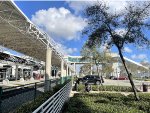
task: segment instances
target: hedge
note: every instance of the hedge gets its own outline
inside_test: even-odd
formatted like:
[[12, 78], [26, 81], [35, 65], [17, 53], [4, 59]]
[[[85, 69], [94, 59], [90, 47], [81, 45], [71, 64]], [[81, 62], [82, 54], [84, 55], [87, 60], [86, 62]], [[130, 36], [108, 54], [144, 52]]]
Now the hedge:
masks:
[[133, 95], [125, 96], [119, 93], [108, 93], [104, 92], [106, 93], [89, 94], [85, 93], [75, 94], [70, 100], [67, 104], [64, 113], [150, 113], [150, 94], [139, 94], [139, 95], [141, 99], [140, 101], [135, 101], [133, 97]]
[[13, 111], [8, 112], [11, 113], [31, 113], [43, 103], [48, 99], [55, 93], [60, 89], [67, 83], [71, 80], [68, 80], [62, 84], [60, 84], [56, 85], [53, 89], [53, 91], [44, 92], [44, 93], [36, 98], [34, 102], [34, 100], [26, 103], [21, 106], [15, 110]]
[[[112, 86], [107, 85], [103, 86], [105, 85], [102, 86], [102, 85], [97, 86], [99, 85], [91, 85], [92, 89], [92, 91], [111, 91], [124, 92], [132, 92], [132, 88], [128, 86], [114, 86], [110, 85]], [[79, 92], [84, 92], [85, 90], [85, 86], [82, 84], [78, 85], [78, 88], [77, 88]]]

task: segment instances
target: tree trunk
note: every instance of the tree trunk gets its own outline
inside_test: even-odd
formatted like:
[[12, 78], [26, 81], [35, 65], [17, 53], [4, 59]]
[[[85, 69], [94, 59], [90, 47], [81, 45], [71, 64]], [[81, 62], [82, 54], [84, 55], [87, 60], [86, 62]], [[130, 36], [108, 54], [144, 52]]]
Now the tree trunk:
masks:
[[132, 79], [132, 74], [130, 73], [129, 72], [126, 65], [125, 61], [122, 54], [121, 50], [118, 48], [119, 54], [123, 64], [128, 75], [129, 80], [132, 87], [132, 89], [134, 93], [135, 99], [138, 100], [139, 100], [139, 96], [137, 94], [136, 88]]

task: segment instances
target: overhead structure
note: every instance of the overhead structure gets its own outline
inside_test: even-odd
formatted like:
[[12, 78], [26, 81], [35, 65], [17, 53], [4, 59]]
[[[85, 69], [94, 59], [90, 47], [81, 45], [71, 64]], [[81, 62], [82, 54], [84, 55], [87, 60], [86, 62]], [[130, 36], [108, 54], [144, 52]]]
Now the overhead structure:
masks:
[[52, 65], [61, 65], [61, 60], [63, 60], [63, 55], [58, 49], [59, 47], [57, 43], [55, 43], [55, 41], [44, 32], [40, 32], [42, 31], [30, 21], [24, 14], [15, 4], [13, 1], [0, 1], [0, 45], [24, 54], [40, 60], [42, 61], [46, 61], [46, 50], [47, 48], [51, 48], [52, 50]]
[[[62, 53], [58, 50], [60, 49], [59, 44], [55, 43], [55, 41], [44, 32], [42, 31], [29, 20], [21, 10], [17, 7], [13, 1], [0, 1], [0, 45], [1, 45], [5, 47], [16, 51], [22, 53], [26, 55], [37, 59], [41, 61], [44, 61], [45, 63], [46, 68], [45, 69], [45, 91], [51, 90], [49, 88], [49, 82], [46, 82], [51, 79], [51, 67], [54, 66], [60, 67], [64, 69], [64, 66], [60, 65], [63, 60], [65, 64], [65, 66], [69, 66], [70, 69], [73, 70], [70, 65], [66, 62], [65, 61], [63, 57], [64, 57]], [[61, 79], [63, 79], [64, 74], [63, 76], [62, 74], [64, 73], [61, 73]], [[66, 73], [65, 72], [66, 75], [65, 76], [68, 74]]]

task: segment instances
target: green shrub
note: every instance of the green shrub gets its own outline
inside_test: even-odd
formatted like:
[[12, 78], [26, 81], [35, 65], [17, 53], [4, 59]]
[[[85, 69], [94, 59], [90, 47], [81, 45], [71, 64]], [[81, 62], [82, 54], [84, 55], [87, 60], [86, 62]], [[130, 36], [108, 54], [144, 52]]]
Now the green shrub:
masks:
[[[74, 97], [71, 98], [67, 105], [69, 105], [66, 107], [66, 111], [63, 112], [66, 113], [150, 113], [149, 101], [144, 100], [146, 101], [141, 100], [144, 99], [141, 97], [141, 99], [140, 101], [135, 101], [131, 99], [130, 101], [130, 97], [134, 96], [133, 95], [125, 96], [119, 93], [108, 93], [104, 92], [106, 93], [89, 94], [85, 93], [75, 94]], [[148, 98], [147, 94], [146, 97], [147, 98]], [[143, 94], [142, 94], [142, 96], [145, 95]]]
[[[104, 86], [98, 85], [100, 86], [96, 85], [91, 85], [93, 91], [111, 91], [124, 92], [132, 92], [132, 88], [128, 86], [114, 86], [104, 85], [106, 86], [102, 85]], [[85, 91], [85, 86], [83, 84], [79, 84], [81, 85], [78, 85], [78, 91], [83, 92]]]
[[37, 98], [36, 97], [35, 101], [31, 101], [27, 103], [26, 103], [14, 111], [12, 112], [15, 113], [32, 113], [32, 111], [33, 111], [44, 102], [46, 101], [44, 100], [46, 100], [51, 96], [53, 95], [53, 92], [46, 92], [44, 93]]
[[44, 93], [36, 98], [34, 102], [34, 100], [24, 104], [22, 106], [11, 112], [9, 113], [31, 113], [43, 103], [48, 99], [55, 93], [62, 88], [65, 84], [69, 82], [71, 80], [68, 80], [62, 84], [60, 84], [56, 85], [53, 89], [53, 91], [44, 92]]
[[143, 81], [150, 81], [150, 79], [146, 79]]

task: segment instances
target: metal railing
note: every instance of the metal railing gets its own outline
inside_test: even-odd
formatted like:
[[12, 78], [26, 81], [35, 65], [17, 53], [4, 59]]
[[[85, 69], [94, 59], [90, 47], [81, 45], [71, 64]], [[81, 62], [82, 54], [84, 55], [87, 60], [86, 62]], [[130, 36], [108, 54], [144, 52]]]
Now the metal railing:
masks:
[[32, 113], [60, 113], [60, 110], [61, 112], [63, 106], [66, 100], [67, 101], [68, 99], [71, 91], [72, 83], [71, 81], [68, 83], [62, 88], [51, 97], [40, 106]]
[[[44, 87], [45, 83], [43, 80], [42, 82], [38, 82], [22, 85], [11, 87], [6, 88], [4, 87], [0, 87], [0, 113], [7, 113], [15, 109], [21, 105], [29, 101], [35, 101], [36, 98], [44, 92]], [[50, 87], [49, 85], [50, 89], [51, 89], [57, 85], [60, 84], [60, 79], [51, 79], [53, 80], [48, 80], [49, 83], [50, 81]], [[29, 96], [26, 96], [27, 95]]]
[[[33, 100], [37, 99], [35, 98], [42, 94], [42, 92], [38, 91], [38, 88], [44, 87], [44, 82], [35, 82], [37, 83], [33, 83], [22, 85], [11, 87], [5, 88], [0, 87], [0, 113], [6, 113], [17, 108], [18, 107], [22, 104], [32, 100]], [[29, 96], [26, 96], [27, 95]]]

